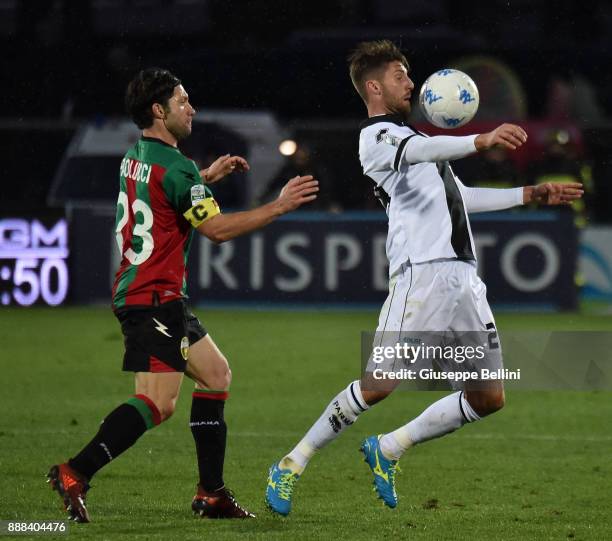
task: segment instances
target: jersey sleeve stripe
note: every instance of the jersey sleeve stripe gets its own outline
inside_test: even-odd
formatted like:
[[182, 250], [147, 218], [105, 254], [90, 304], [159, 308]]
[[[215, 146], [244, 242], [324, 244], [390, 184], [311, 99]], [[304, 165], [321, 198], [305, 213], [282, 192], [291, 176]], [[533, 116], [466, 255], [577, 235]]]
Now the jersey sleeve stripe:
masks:
[[405, 138], [401, 141], [397, 151], [396, 154], [394, 161], [393, 168], [395, 171], [399, 171], [399, 166], [401, 159], [402, 154], [405, 147], [405, 146], [410, 139], [420, 134], [416, 133]]
[[417, 129], [411, 124], [407, 124], [407, 128], [408, 127], [414, 132], [418, 135], [424, 136], [428, 137], [425, 134], [421, 132]]

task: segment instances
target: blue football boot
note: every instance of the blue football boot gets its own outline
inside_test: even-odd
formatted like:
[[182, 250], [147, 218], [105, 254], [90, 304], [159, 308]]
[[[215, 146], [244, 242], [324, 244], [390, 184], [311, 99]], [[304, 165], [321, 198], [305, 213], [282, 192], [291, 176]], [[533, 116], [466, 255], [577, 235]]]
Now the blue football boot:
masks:
[[266, 491], [266, 502], [269, 508], [274, 512], [286, 517], [291, 510], [291, 500], [295, 484], [301, 476], [289, 469], [280, 469], [279, 463], [275, 463], [270, 467]]
[[382, 454], [379, 443], [380, 435], [376, 436], [374, 435], [365, 439], [361, 446], [360, 450], [364, 455], [365, 461], [369, 466], [374, 476], [374, 487], [379, 496], [389, 508], [394, 508], [397, 506], [398, 499], [395, 488], [395, 476], [398, 469], [398, 461], [388, 459]]

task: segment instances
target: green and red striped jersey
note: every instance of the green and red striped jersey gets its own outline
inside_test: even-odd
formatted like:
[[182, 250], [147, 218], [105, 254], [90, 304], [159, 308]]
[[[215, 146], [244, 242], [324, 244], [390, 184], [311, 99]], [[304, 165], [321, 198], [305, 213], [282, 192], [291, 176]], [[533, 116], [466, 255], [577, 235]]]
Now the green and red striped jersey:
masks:
[[116, 274], [112, 292], [113, 309], [129, 306], [144, 306], [171, 301], [186, 296], [186, 265], [194, 226], [220, 212], [208, 187], [203, 185], [197, 166], [176, 148], [156, 139], [143, 136], [126, 154], [121, 163], [120, 174], [120, 186], [116, 216], [116, 238], [122, 257], [120, 266]]

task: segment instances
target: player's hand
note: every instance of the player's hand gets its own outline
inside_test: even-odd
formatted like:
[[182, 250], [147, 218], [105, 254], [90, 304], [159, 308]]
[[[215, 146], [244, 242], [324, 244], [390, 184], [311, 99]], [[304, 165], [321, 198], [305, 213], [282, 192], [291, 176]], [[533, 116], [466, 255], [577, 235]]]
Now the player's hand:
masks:
[[313, 201], [317, 196], [316, 194], [319, 190], [318, 186], [319, 182], [310, 175], [304, 176], [297, 176], [289, 180], [282, 189], [276, 201], [280, 208], [283, 214], [295, 210], [303, 204]]
[[525, 186], [523, 198], [525, 203], [534, 202], [543, 205], [570, 205], [574, 201], [581, 198], [584, 192], [582, 183], [544, 183], [534, 186]]
[[515, 150], [527, 142], [527, 134], [524, 129], [517, 125], [511, 124], [502, 124], [494, 130], [490, 132], [478, 135], [475, 140], [475, 146], [478, 151], [487, 150], [493, 147], [497, 146], [511, 150]]
[[205, 183], [210, 184], [217, 182], [229, 174], [236, 172], [247, 172], [250, 168], [248, 162], [243, 158], [239, 156], [230, 156], [230, 154], [223, 155], [216, 160], [206, 169], [200, 171], [200, 175]]

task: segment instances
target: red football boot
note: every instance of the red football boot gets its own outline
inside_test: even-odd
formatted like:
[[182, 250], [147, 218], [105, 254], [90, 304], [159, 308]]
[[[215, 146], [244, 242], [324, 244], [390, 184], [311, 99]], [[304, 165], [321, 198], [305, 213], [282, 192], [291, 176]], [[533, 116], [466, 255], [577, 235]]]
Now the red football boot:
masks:
[[51, 484], [52, 489], [58, 492], [63, 501], [65, 510], [68, 512], [70, 519], [80, 523], [87, 523], [91, 521], [85, 504], [86, 493], [90, 487], [79, 474], [78, 474], [66, 463], [52, 466], [47, 476], [47, 482]]
[[231, 491], [224, 487], [213, 492], [207, 492], [198, 484], [197, 493], [192, 500], [192, 510], [201, 517], [214, 518], [253, 518], [256, 516], [242, 507], [237, 503]]

